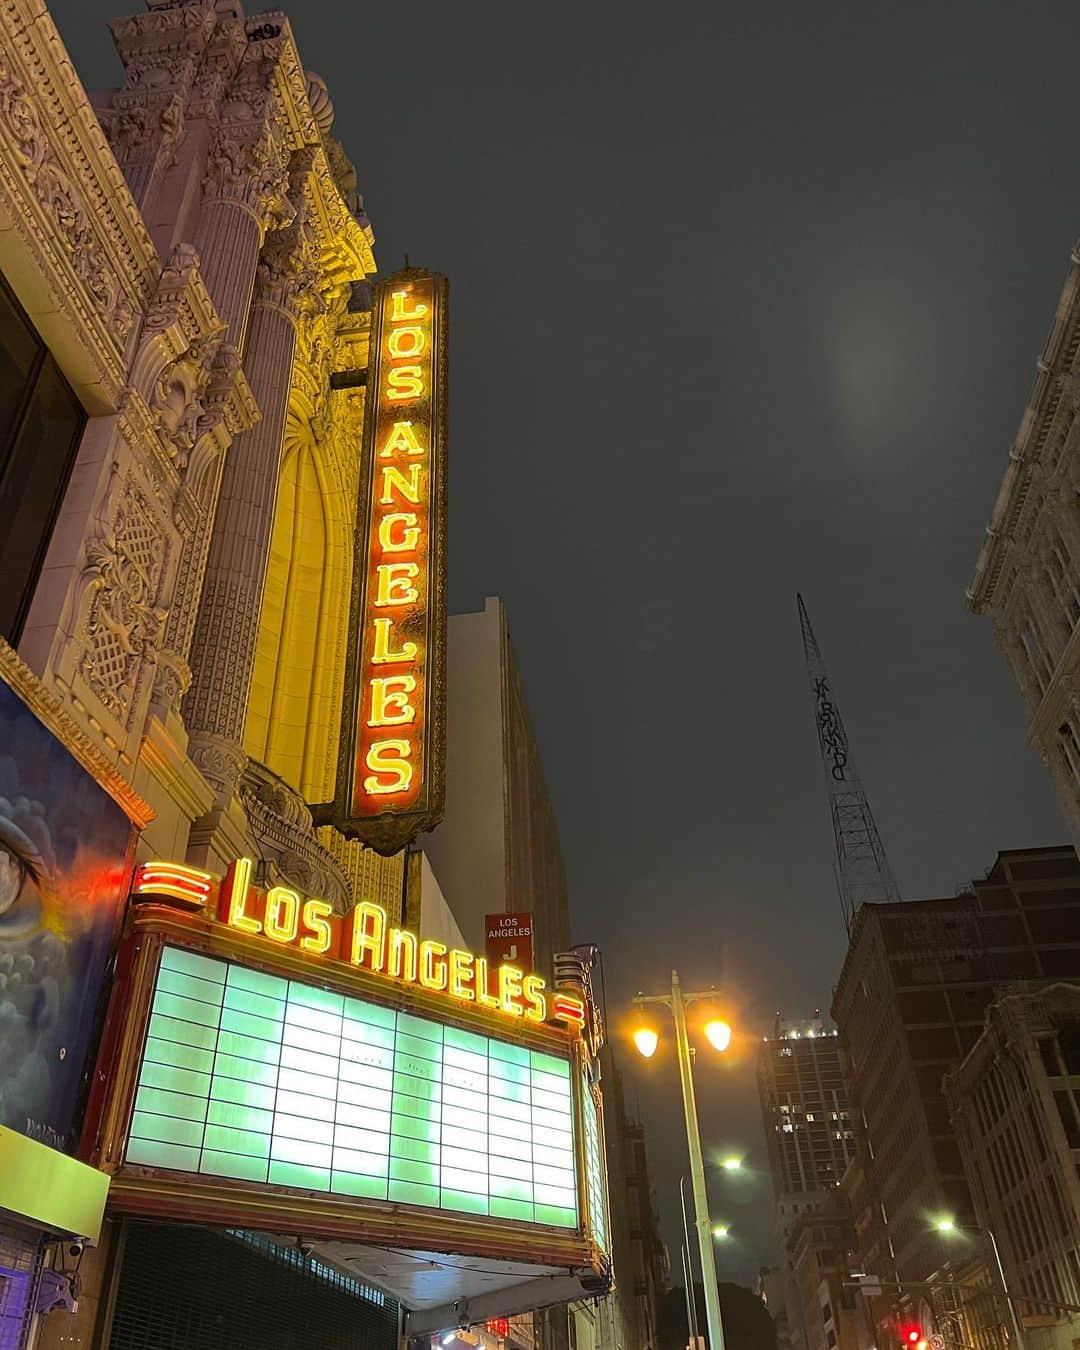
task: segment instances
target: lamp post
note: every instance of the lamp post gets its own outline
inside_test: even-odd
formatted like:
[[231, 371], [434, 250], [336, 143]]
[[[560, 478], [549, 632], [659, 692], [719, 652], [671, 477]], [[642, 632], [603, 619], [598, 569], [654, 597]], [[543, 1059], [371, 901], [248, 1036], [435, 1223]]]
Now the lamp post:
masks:
[[[673, 1015], [676, 1047], [685, 1116], [692, 1191], [709, 1338], [710, 1350], [725, 1350], [714, 1256], [712, 1226], [710, 1220], [693, 1079], [693, 1052], [687, 1031], [686, 1010], [688, 1003], [715, 1000], [715, 991], [684, 994], [677, 971], [672, 971], [671, 994], [648, 996], [639, 994], [634, 1000], [635, 1007], [657, 1004], [667, 1007]], [[722, 1051], [730, 1044], [731, 1030], [727, 1023], [714, 1019], [705, 1028], [706, 1037], [716, 1049]], [[645, 1057], [650, 1057], [657, 1047], [658, 1037], [654, 1029], [640, 1028], [634, 1038], [638, 1048]]]
[[961, 1227], [952, 1219], [947, 1217], [938, 1220], [934, 1225], [937, 1231], [945, 1234], [956, 1233], [983, 1234], [989, 1242], [1001, 1287], [1010, 1315], [1017, 1350], [1025, 1350], [1020, 1320], [1017, 1313], [1014, 1300], [1009, 1288], [995, 1235], [989, 1226], [975, 1225]]
[[684, 1240], [682, 1250], [683, 1265], [687, 1304], [688, 1330], [694, 1350], [700, 1350], [697, 1317], [696, 1299], [694, 1290], [693, 1271], [684, 1185], [685, 1178], [680, 1177], [680, 1198]]

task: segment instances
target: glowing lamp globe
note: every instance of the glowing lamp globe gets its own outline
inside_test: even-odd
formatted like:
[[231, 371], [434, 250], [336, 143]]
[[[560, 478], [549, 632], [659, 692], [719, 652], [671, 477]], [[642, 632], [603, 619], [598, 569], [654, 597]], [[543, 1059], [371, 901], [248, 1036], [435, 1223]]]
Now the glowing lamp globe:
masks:
[[641, 1055], [646, 1058], [651, 1058], [657, 1049], [658, 1043], [658, 1034], [653, 1028], [642, 1027], [635, 1031], [633, 1037], [635, 1045]]
[[723, 1052], [729, 1047], [732, 1036], [731, 1027], [723, 1020], [711, 1020], [704, 1027], [705, 1035], [713, 1047], [718, 1051]]

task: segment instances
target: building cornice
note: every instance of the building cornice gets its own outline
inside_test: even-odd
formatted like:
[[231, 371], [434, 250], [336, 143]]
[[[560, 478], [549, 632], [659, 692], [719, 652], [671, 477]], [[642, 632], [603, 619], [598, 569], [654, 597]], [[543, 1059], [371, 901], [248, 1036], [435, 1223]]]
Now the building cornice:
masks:
[[317, 235], [321, 250], [321, 269], [326, 279], [342, 283], [375, 273], [371, 225], [363, 225], [354, 217], [336, 184], [308, 95], [308, 83], [288, 17], [277, 9], [250, 16], [245, 23], [251, 49], [274, 60], [274, 94], [290, 144], [294, 150], [312, 149], [310, 169]]
[[161, 270], [157, 253], [91, 104], [84, 91], [43, 0], [0, 0], [0, 200], [13, 222], [22, 249], [14, 248], [10, 240], [4, 252], [5, 269], [24, 306], [47, 334], [59, 363], [92, 412], [113, 411], [124, 386], [126, 348]]

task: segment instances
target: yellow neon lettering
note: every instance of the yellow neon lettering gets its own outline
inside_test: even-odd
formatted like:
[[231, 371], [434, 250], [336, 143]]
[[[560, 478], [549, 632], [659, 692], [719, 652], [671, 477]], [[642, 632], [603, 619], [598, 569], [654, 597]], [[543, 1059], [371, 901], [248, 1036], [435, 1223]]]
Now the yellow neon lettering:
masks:
[[424, 386], [420, 365], [409, 365], [390, 370], [387, 377], [386, 398], [391, 401], [403, 401], [416, 398], [423, 394]]
[[466, 1001], [474, 1001], [475, 995], [471, 982], [474, 975], [473, 963], [474, 959], [471, 953], [458, 949], [452, 949], [449, 954], [449, 992], [453, 997]]
[[527, 1020], [538, 1022], [544, 1022], [547, 1017], [547, 1006], [544, 994], [545, 982], [542, 977], [531, 974], [526, 976], [523, 982], [523, 997], [525, 1001], [524, 1015]]
[[274, 886], [267, 892], [264, 921], [264, 929], [266, 936], [277, 942], [288, 943], [295, 941], [298, 931], [300, 899], [297, 893], [289, 888], [281, 886]]
[[490, 993], [490, 987], [488, 961], [483, 957], [476, 957], [474, 962], [475, 968], [475, 979], [476, 999], [478, 1006], [491, 1009], [496, 1009], [500, 1007], [500, 1000]]
[[380, 453], [381, 458], [391, 457], [402, 451], [409, 456], [423, 455], [427, 452], [420, 444], [413, 430], [411, 421], [398, 421], [393, 423], [392, 430]]
[[[387, 553], [406, 552], [416, 550], [421, 532], [418, 526], [418, 516], [413, 512], [389, 513], [380, 520], [378, 530], [378, 542], [383, 551]], [[404, 525], [397, 538], [394, 537], [395, 525]]]
[[381, 467], [382, 481], [382, 493], [379, 500], [382, 505], [392, 505], [394, 491], [398, 492], [403, 499], [413, 504], [418, 504], [420, 500], [421, 476], [424, 467], [416, 462], [408, 465], [408, 479], [404, 476], [400, 470], [393, 466], [385, 466]]
[[379, 564], [377, 568], [378, 579], [375, 605], [382, 607], [411, 603], [419, 598], [419, 591], [411, 584], [411, 580], [418, 576], [420, 569], [418, 564], [409, 562], [396, 562], [398, 563]]
[[417, 682], [413, 675], [401, 674], [375, 678], [371, 681], [372, 701], [368, 726], [400, 725], [414, 722], [417, 710], [409, 701], [409, 695], [415, 691]]
[[375, 618], [374, 622], [375, 634], [372, 664], [379, 664], [409, 661], [415, 660], [417, 653], [417, 644], [411, 641], [405, 641], [399, 651], [393, 651], [390, 646], [390, 633], [392, 620], [388, 618]]
[[423, 328], [418, 325], [411, 325], [391, 330], [388, 341], [388, 353], [391, 359], [399, 359], [409, 357], [419, 357], [424, 351], [426, 344], [426, 338]]
[[411, 931], [394, 928], [390, 930], [388, 949], [388, 957], [387, 974], [394, 978], [401, 978], [414, 983], [417, 979], [418, 965], [418, 945], [416, 936]]
[[236, 860], [231, 871], [231, 889], [228, 904], [227, 923], [240, 931], [254, 935], [263, 931], [260, 922], [246, 913], [246, 906], [253, 864], [251, 859], [245, 857]]
[[[370, 794], [388, 794], [404, 791], [409, 787], [413, 774], [413, 767], [406, 762], [413, 751], [409, 741], [401, 739], [390, 739], [371, 743], [365, 758], [365, 765], [373, 774], [363, 780], [364, 791]], [[391, 783], [385, 783], [376, 775], [394, 775]]]
[[392, 303], [391, 322], [398, 322], [422, 318], [428, 313], [428, 307], [422, 303], [416, 305], [411, 309], [406, 309], [406, 305], [410, 292], [405, 290], [391, 292]]
[[421, 986], [432, 991], [444, 991], [447, 987], [448, 974], [446, 960], [447, 946], [434, 940], [426, 940], [420, 943], [419, 954], [420, 958], [419, 977]]
[[325, 953], [330, 948], [332, 937], [331, 926], [327, 921], [332, 913], [332, 907], [328, 902], [318, 899], [309, 899], [304, 904], [302, 910], [302, 924], [310, 932], [300, 939], [300, 947], [315, 954]]
[[355, 906], [351, 918], [350, 962], [356, 965], [363, 965], [365, 956], [370, 958], [370, 968], [374, 971], [382, 971], [384, 963], [384, 942], [387, 916], [385, 910], [373, 903], [364, 901]]
[[521, 1006], [515, 1000], [521, 997], [522, 993], [523, 972], [515, 967], [503, 964], [498, 969], [499, 1006], [503, 1012], [513, 1016], [522, 1016], [523, 1011]]

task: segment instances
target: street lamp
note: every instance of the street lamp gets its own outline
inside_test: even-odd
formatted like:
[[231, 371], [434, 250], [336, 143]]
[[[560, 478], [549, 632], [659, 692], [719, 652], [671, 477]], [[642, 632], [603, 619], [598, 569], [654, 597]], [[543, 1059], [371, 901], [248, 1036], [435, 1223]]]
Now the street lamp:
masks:
[[1009, 1289], [996, 1238], [991, 1228], [987, 1226], [975, 1225], [960, 1227], [951, 1216], [943, 1216], [934, 1223], [935, 1230], [945, 1235], [962, 1233], [969, 1234], [980, 1234], [987, 1237], [993, 1256], [1002, 1290], [1010, 1315], [1017, 1350], [1024, 1350], [1024, 1342], [1020, 1322], [1012, 1295]]
[[[634, 1006], [640, 1009], [647, 1005], [663, 1005], [671, 1011], [675, 1027], [676, 1050], [683, 1100], [694, 1205], [710, 1350], [725, 1350], [713, 1247], [713, 1233], [708, 1211], [708, 1202], [693, 1079], [693, 1052], [687, 1032], [686, 1009], [690, 1003], [715, 1001], [715, 991], [684, 994], [677, 972], [672, 971], [671, 994], [648, 996], [640, 994], [634, 999]], [[711, 1018], [705, 1026], [705, 1032], [710, 1044], [722, 1052], [731, 1042], [731, 1027], [717, 1018]], [[640, 1052], [648, 1059], [655, 1051], [659, 1039], [655, 1029], [642, 1025], [634, 1034], [634, 1041]]]
[[732, 1032], [730, 1025], [725, 1021], [718, 1019], [712, 1019], [706, 1023], [703, 1029], [707, 1038], [717, 1051], [722, 1052], [727, 1050], [731, 1042]]
[[742, 1158], [735, 1156], [729, 1156], [722, 1159], [721, 1166], [726, 1172], [731, 1173], [742, 1170]]
[[712, 1234], [714, 1238], [721, 1241], [730, 1237], [730, 1229], [729, 1225], [721, 1223], [713, 1226]]
[[658, 1044], [658, 1033], [652, 1027], [641, 1026], [634, 1033], [634, 1040], [636, 1047], [643, 1057], [651, 1058], [655, 1052]]

